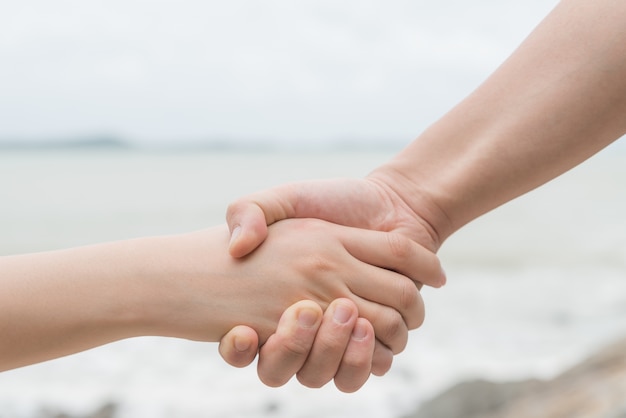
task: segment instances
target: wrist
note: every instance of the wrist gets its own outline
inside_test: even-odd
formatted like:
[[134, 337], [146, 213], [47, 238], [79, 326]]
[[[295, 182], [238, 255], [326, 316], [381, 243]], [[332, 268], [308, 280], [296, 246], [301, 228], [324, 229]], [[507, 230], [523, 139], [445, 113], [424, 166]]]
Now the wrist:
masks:
[[232, 274], [233, 268], [241, 262], [230, 257], [228, 253], [229, 232], [225, 225], [178, 235], [147, 238], [137, 246], [137, 256], [138, 264], [136, 269], [140, 292], [136, 298], [139, 308], [136, 316], [142, 335], [156, 335], [211, 342], [217, 342], [235, 325], [252, 324], [254, 319], [245, 316], [245, 309], [232, 302], [239, 299], [244, 290], [239, 288], [242, 284], [241, 280], [233, 280]]
[[396, 211], [400, 210], [408, 214], [405, 218], [412, 224], [409, 229], [411, 233], [410, 238], [432, 251], [436, 252], [448, 236], [453, 232], [447, 215], [436, 200], [436, 196], [425, 186], [429, 184], [425, 181], [418, 181], [418, 177], [411, 174], [410, 167], [403, 161], [400, 154], [392, 160], [380, 166], [367, 176], [367, 180], [377, 185], [389, 199]]
[[[210, 270], [211, 264], [209, 258], [211, 249], [206, 230], [184, 234], [137, 239], [133, 251], [136, 262], [133, 275], [138, 285], [133, 289], [136, 311], [130, 316], [141, 334], [216, 341], [218, 336], [212, 335], [216, 327], [214, 323], [215, 317], [209, 309], [211, 305], [207, 295], [203, 293], [215, 275]], [[196, 332], [200, 314], [195, 311], [200, 304], [207, 309], [202, 315], [203, 325], [207, 329], [200, 339]]]
[[109, 251], [112, 255], [111, 262], [106, 268], [110, 273], [110, 279], [105, 281], [106, 287], [101, 298], [108, 300], [108, 309], [103, 312], [103, 321], [108, 321], [111, 325], [124, 338], [153, 335], [165, 335], [162, 318], [167, 307], [167, 296], [169, 290], [165, 287], [169, 261], [169, 256], [164, 244], [173, 238], [169, 237], [144, 237], [103, 245], [110, 246]]
[[[501, 176], [495, 177], [492, 173], [507, 173], [502, 168], [500, 147], [491, 145], [494, 137], [507, 136], [503, 133], [494, 133], [493, 124], [489, 118], [475, 116], [470, 123], [463, 124], [464, 113], [454, 109], [438, 121], [432, 125], [395, 157], [380, 167], [372, 174], [389, 186], [427, 226], [439, 246], [451, 235], [469, 222], [497, 206], [505, 193], [497, 193], [501, 189], [508, 191], [511, 187]], [[463, 135], [459, 135], [455, 127], [461, 125], [467, 125]]]

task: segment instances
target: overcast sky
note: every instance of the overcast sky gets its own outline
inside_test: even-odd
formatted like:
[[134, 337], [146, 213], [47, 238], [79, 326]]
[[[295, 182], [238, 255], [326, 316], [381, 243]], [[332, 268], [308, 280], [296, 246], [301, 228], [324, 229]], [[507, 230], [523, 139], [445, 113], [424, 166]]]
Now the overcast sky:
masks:
[[0, 138], [45, 138], [108, 134], [141, 141], [214, 138], [263, 139], [322, 141], [360, 138], [371, 139], [410, 140], [467, 94], [498, 66], [555, 5], [557, 0], [508, 1], [504, 0], [292, 0], [162, 1], [116, 0], [96, 1], [0, 0]]

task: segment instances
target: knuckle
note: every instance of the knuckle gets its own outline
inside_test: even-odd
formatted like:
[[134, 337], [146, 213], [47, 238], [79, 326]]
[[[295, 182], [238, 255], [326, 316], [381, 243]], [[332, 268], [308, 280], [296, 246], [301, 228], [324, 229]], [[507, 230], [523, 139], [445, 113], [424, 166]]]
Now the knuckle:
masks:
[[420, 293], [418, 291], [419, 301], [418, 307], [416, 315], [411, 316], [410, 320], [409, 329], [412, 330], [416, 329], [422, 326], [425, 320], [425, 307]]
[[338, 270], [334, 259], [327, 257], [323, 254], [310, 254], [305, 256], [303, 262], [303, 271], [322, 272], [333, 272]]
[[363, 355], [345, 355], [342, 361], [342, 366], [354, 370], [367, 370], [368, 374], [371, 367], [372, 360], [370, 355], [365, 354]]
[[412, 253], [412, 245], [411, 241], [407, 238], [397, 233], [389, 233], [387, 236], [387, 243], [389, 247], [391, 254], [395, 257], [401, 260], [408, 258]]
[[325, 233], [325, 223], [319, 219], [309, 218], [300, 218], [297, 223], [296, 228], [306, 231], [308, 233]]
[[310, 347], [307, 347], [303, 344], [294, 342], [292, 343], [288, 343], [283, 346], [283, 352], [286, 356], [293, 357], [303, 357], [307, 355]]
[[393, 361], [393, 354], [389, 348], [381, 343], [380, 341], [376, 341], [373, 358], [371, 373], [377, 376], [382, 376], [388, 372], [391, 368]]
[[308, 354], [311, 348], [310, 344], [302, 340], [286, 338], [281, 341], [281, 351], [283, 356], [289, 358], [293, 358], [306, 357]]
[[380, 337], [381, 341], [385, 343], [391, 350], [395, 354], [397, 354], [403, 350], [406, 344], [408, 337], [408, 331], [405, 325], [402, 317], [396, 310], [389, 309], [381, 316], [382, 330]]
[[423, 324], [425, 312], [423, 300], [420, 292], [415, 283], [409, 280], [403, 280], [401, 287], [399, 300], [401, 312], [405, 323], [408, 329], [411, 330], [418, 328]]
[[332, 377], [326, 377], [319, 375], [312, 375], [308, 373], [304, 372], [298, 372], [296, 375], [298, 382], [304, 386], [309, 388], [313, 388], [317, 389], [322, 387], [330, 381]]
[[317, 342], [319, 350], [323, 357], [328, 358], [335, 356], [339, 353], [343, 353], [346, 345], [343, 335], [342, 331], [337, 330], [338, 335], [327, 336], [326, 338], [321, 339]]
[[402, 311], [410, 311], [415, 309], [419, 303], [420, 297], [417, 287], [414, 282], [408, 279], [403, 279], [398, 282], [399, 292], [399, 299], [400, 307]]

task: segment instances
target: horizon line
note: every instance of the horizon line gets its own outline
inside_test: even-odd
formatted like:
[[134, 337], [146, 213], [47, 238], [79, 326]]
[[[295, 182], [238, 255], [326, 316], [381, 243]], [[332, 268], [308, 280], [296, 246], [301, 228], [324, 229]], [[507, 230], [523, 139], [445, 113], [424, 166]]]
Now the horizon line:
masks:
[[144, 141], [132, 140], [111, 136], [88, 136], [75, 138], [61, 139], [54, 138], [44, 139], [18, 139], [0, 138], [0, 150], [19, 150], [104, 149], [127, 150], [200, 151], [247, 151], [316, 150], [333, 151], [364, 150], [395, 150], [409, 143], [395, 140], [357, 139], [344, 139], [317, 141], [293, 141], [261, 139], [210, 138], [199, 140], [172, 140]]

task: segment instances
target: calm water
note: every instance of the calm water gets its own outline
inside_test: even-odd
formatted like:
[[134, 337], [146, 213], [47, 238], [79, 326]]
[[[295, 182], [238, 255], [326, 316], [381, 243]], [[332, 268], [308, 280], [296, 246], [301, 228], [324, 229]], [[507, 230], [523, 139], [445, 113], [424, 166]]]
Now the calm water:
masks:
[[[216, 345], [161, 338], [146, 338], [123, 341], [66, 358], [0, 374], [0, 418], [32, 417], [40, 409], [85, 413], [107, 401], [120, 403], [120, 418], [211, 417], [397, 417], [446, 386], [461, 379], [479, 377], [502, 379], [552, 376], [606, 342], [626, 333], [626, 152], [606, 152], [554, 182], [476, 221], [448, 241], [440, 254], [449, 276], [449, 284], [441, 290], [426, 289], [427, 322], [413, 334], [407, 350], [396, 358], [392, 371], [385, 378], [372, 378], [360, 392], [351, 395], [341, 394], [331, 384], [320, 390], [305, 389], [293, 382], [280, 389], [269, 389], [258, 383], [253, 366], [243, 370], [228, 368], [218, 356]], [[362, 176], [392, 155], [372, 152], [316, 153], [209, 154], [83, 151], [79, 152], [7, 152], [0, 154], [0, 255], [44, 250], [144, 235], [182, 232], [223, 222], [226, 205], [237, 196], [286, 181], [337, 176]]]

